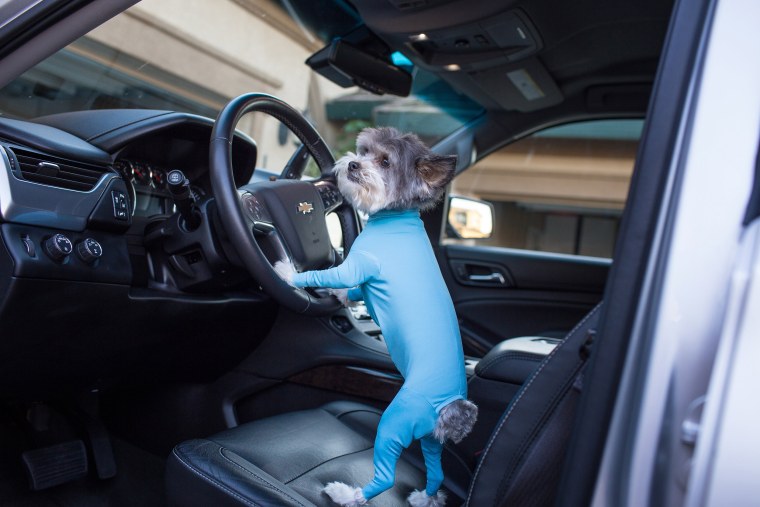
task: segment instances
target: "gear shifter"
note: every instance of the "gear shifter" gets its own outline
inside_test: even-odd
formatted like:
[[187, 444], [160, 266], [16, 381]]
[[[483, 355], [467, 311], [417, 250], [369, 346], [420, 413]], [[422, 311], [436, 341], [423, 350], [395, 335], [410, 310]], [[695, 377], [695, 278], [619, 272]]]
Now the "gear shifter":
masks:
[[189, 180], [185, 176], [180, 170], [172, 170], [167, 175], [167, 185], [179, 212], [188, 230], [195, 230], [200, 224], [200, 215], [195, 207], [195, 200], [190, 190]]

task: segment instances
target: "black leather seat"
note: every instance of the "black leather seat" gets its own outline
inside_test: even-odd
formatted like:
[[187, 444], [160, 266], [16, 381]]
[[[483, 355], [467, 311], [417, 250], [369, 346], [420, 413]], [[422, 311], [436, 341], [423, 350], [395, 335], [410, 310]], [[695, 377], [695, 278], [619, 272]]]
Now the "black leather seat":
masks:
[[[167, 463], [167, 495], [170, 505], [190, 506], [334, 506], [321, 489], [330, 480], [359, 485], [369, 482], [373, 473], [372, 457], [375, 431], [382, 412], [374, 408], [350, 402], [335, 402], [318, 409], [285, 414], [241, 425], [208, 438], [186, 441], [176, 446]], [[474, 473], [449, 448], [444, 454], [443, 462], [446, 479], [443, 486], [449, 496], [448, 507], [465, 504], [471, 506], [552, 505], [579, 392], [579, 377], [586, 360], [589, 331], [595, 326], [599, 309], [598, 305], [539, 366], [512, 401], [494, 430]], [[403, 507], [411, 490], [425, 488], [424, 464], [418, 450], [411, 446], [399, 460], [394, 488], [374, 498], [371, 506]]]
[[[254, 505], [333, 505], [320, 490], [328, 481], [339, 480], [349, 484], [364, 484], [372, 478], [373, 470], [372, 462], [374, 437], [382, 410], [353, 402], [335, 402], [316, 409], [286, 414], [242, 425], [209, 438], [184, 442], [174, 449], [168, 467], [169, 498], [177, 505], [252, 505], [241, 498], [254, 499]], [[418, 448], [410, 447], [403, 454], [398, 466], [396, 486], [373, 501], [374, 506], [403, 506], [410, 491], [423, 487], [425, 480], [424, 463]], [[458, 456], [447, 450], [443, 459], [448, 474], [444, 486], [450, 497], [450, 505], [460, 505], [466, 495], [472, 472]]]

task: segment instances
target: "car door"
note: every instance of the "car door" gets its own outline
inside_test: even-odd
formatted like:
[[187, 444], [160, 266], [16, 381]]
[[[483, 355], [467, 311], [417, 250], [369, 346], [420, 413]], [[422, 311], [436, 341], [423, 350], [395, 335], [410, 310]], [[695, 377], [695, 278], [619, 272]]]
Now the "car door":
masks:
[[[608, 273], [620, 218], [625, 201], [643, 120], [628, 119], [578, 122], [541, 131], [493, 153], [456, 177], [453, 181], [445, 228], [439, 249], [440, 263], [458, 313], [466, 355], [481, 356], [500, 341], [517, 336], [541, 336], [551, 339], [561, 338], [601, 299]], [[475, 229], [488, 219], [470, 211], [473, 202], [458, 196], [485, 201], [494, 212], [491, 232]]]

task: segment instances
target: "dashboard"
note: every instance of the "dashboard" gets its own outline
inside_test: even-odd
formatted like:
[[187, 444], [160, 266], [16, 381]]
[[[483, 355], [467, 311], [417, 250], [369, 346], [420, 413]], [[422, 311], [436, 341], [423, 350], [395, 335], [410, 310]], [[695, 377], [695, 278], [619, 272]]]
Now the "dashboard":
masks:
[[[265, 336], [275, 317], [272, 301], [241, 267], [215, 217], [209, 173], [209, 143], [214, 121], [186, 113], [142, 110], [103, 110], [66, 113], [24, 121], [0, 117], [0, 395], [56, 388], [66, 389], [118, 381], [141, 375], [212, 375], [230, 368]], [[204, 224], [190, 234], [175, 234], [183, 227], [165, 182], [169, 171], [179, 168], [190, 182]], [[240, 187], [251, 179], [257, 156], [255, 141], [236, 134], [231, 149], [235, 183]], [[219, 347], [213, 336], [226, 336], [224, 347]]]

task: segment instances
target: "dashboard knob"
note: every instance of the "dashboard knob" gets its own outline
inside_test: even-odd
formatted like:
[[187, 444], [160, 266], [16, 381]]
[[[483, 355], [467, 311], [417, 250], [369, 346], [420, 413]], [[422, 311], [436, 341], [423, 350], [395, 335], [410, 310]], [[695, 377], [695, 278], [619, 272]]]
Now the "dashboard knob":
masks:
[[80, 259], [86, 263], [91, 264], [101, 257], [103, 253], [102, 247], [98, 241], [92, 238], [87, 238], [78, 244], [76, 250]]
[[58, 233], [48, 238], [44, 243], [44, 247], [45, 251], [53, 260], [60, 261], [62, 260], [72, 253], [73, 249], [72, 242], [63, 234]]

